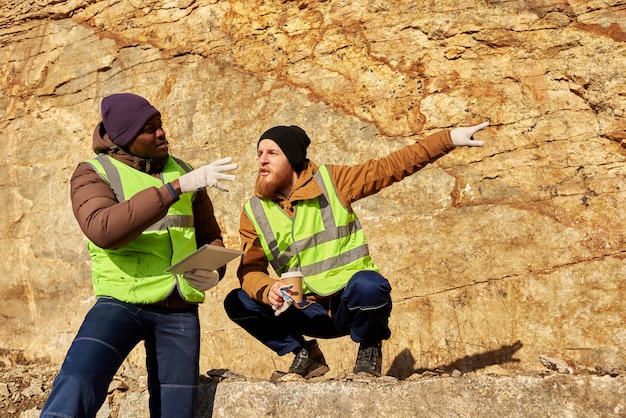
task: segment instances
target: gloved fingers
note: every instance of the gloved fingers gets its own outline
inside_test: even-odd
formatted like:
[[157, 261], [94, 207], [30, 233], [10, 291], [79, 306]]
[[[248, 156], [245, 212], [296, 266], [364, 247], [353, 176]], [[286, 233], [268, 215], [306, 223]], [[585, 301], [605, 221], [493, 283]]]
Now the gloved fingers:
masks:
[[213, 166], [226, 164], [227, 163], [231, 161], [232, 161], [232, 157], [224, 157], [224, 158], [217, 160], [209, 164], [209, 165]]
[[474, 140], [470, 138], [467, 141], [466, 146], [475, 147], [480, 147], [484, 146], [484, 142], [482, 141]]
[[233, 164], [226, 166], [215, 166], [211, 164], [209, 164], [197, 169], [200, 171], [206, 176], [216, 176], [225, 175], [220, 173], [231, 170], [237, 168], [237, 164]]
[[217, 280], [215, 281], [211, 281], [209, 282], [205, 281], [187, 280], [188, 283], [193, 287], [198, 290], [202, 291], [206, 291], [212, 288], [217, 285]]
[[191, 277], [185, 277], [185, 280], [193, 287], [197, 289], [199, 289], [201, 286], [202, 288], [202, 282]]
[[467, 145], [469, 146], [473, 146], [482, 147], [485, 143], [482, 141], [473, 140], [473, 135], [477, 132], [485, 128], [489, 125], [489, 122], [483, 122], [483, 123], [468, 128], [469, 130], [468, 141]]
[[217, 274], [217, 272], [213, 270], [197, 269], [195, 269], [190, 272], [193, 274], [200, 277], [211, 278]]
[[189, 272], [185, 272], [183, 275], [184, 278], [189, 281], [192, 280], [199, 280], [199, 277], [194, 274], [193, 271], [187, 271]]
[[219, 172], [228, 171], [236, 169], [238, 166], [238, 164], [236, 163], [232, 163], [234, 164], [216, 166], [214, 165], [210, 165], [213, 167], [214, 171]]
[[205, 291], [213, 287], [218, 283], [219, 279], [219, 274], [215, 271], [206, 270], [200, 269], [194, 269], [194, 270], [186, 272], [183, 275], [184, 279], [193, 287], [201, 291]]
[[221, 191], [226, 192], [228, 192], [228, 189], [222, 184], [218, 181], [221, 180], [232, 181], [236, 179], [236, 176], [234, 175], [220, 174], [216, 174], [216, 178], [214, 184], [213, 182], [212, 187], [214, 187]]
[[226, 157], [209, 164], [203, 166], [179, 177], [179, 182], [182, 193], [194, 192], [203, 188], [210, 187], [215, 187], [222, 191], [228, 191], [223, 185], [219, 184], [219, 180], [232, 181], [236, 179], [236, 176], [232, 174], [224, 174], [221, 172], [232, 170], [238, 167], [236, 163], [225, 165], [220, 165], [231, 161], [231, 157]]
[[212, 270], [199, 269], [195, 269], [193, 270], [184, 274], [197, 280], [212, 280], [217, 277], [219, 277], [218, 271]]
[[238, 168], [238, 163], [226, 164], [232, 160], [232, 158], [230, 157], [226, 157], [208, 164], [208, 167], [211, 167], [212, 171], [219, 172], [225, 171], [229, 171]]
[[489, 122], [488, 121], [480, 124], [469, 127], [468, 128], [470, 131], [471, 132], [469, 136], [471, 138], [472, 135], [480, 130], [484, 129], [485, 128], [489, 125]]
[[483, 129], [489, 125], [489, 122], [483, 122], [483, 123], [469, 127], [464, 127], [453, 129], [450, 134], [452, 141], [455, 146], [475, 146], [480, 147], [484, 145], [483, 141], [476, 141], [471, 138], [478, 131]]
[[293, 301], [293, 300], [289, 301], [284, 301], [281, 305], [277, 306], [274, 305], [272, 306], [274, 311], [275, 311], [275, 316], [278, 316], [286, 310], [292, 305]]
[[196, 279], [195, 277], [187, 275], [185, 275], [185, 280], [193, 287], [200, 290], [203, 286], [204, 282], [203, 280]]
[[220, 174], [222, 173], [218, 174], [217, 173], [216, 178], [219, 180], [223, 180], [232, 181], [236, 179], [236, 175], [228, 174]]
[[223, 192], [228, 192], [228, 189], [221, 184], [222, 183], [217, 182], [212, 186], [215, 188]]

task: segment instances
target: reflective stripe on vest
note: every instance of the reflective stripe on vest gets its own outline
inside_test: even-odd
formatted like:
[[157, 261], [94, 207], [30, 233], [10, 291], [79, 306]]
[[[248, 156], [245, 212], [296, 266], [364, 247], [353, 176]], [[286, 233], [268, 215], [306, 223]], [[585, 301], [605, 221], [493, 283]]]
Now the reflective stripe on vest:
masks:
[[[119, 172], [113, 162], [113, 159], [104, 154], [101, 154], [94, 159], [101, 164], [104, 171], [105, 177], [119, 202], [125, 201], [124, 190]], [[153, 225], [146, 229], [146, 231], [165, 230], [169, 227], [193, 227], [193, 217], [188, 215], [169, 215], [168, 215]], [[181, 160], [174, 158], [177, 164], [183, 168], [188, 173], [191, 169]], [[86, 161], [95, 169], [98, 170], [90, 161]]]
[[[193, 302], [203, 302], [204, 293], [193, 288], [184, 280], [179, 280], [176, 275], [164, 272], [166, 268], [196, 250], [196, 246], [191, 193], [181, 195], [179, 200], [172, 205], [165, 216], [147, 229], [143, 231], [141, 235], [119, 249], [113, 250], [100, 248], [90, 241], [88, 245], [92, 259], [92, 279], [96, 296], [111, 296], [130, 303], [151, 303], [161, 300], [167, 296], [177, 284], [186, 300]], [[150, 187], [159, 187], [174, 180], [190, 169], [184, 162], [169, 157], [159, 178], [139, 171], [103, 154], [91, 160], [87, 161], [109, 184], [119, 202], [124, 202], [136, 194]]]
[[327, 167], [322, 166], [314, 177], [322, 190], [322, 194], [316, 198], [297, 202], [294, 217], [290, 217], [273, 201], [254, 197], [246, 203], [245, 210], [254, 225], [267, 258], [278, 276], [285, 271], [298, 270], [303, 272], [305, 293], [313, 292], [322, 295], [329, 295], [344, 287], [355, 272], [362, 270], [379, 270], [371, 260], [363, 231], [356, 215], [344, 207], [335, 192]]

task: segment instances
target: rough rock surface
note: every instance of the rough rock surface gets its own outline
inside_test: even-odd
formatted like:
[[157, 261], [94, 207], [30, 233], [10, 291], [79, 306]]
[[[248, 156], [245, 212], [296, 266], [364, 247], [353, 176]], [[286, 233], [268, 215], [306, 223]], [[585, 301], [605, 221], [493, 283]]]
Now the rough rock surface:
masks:
[[[360, 417], [364, 416], [415, 417], [451, 416], [466, 417], [517, 417], [544, 416], [589, 418], [626, 417], [626, 370], [606, 369], [561, 371], [549, 366], [547, 370], [530, 374], [511, 374], [499, 366], [491, 366], [480, 372], [463, 373], [458, 370], [448, 373], [438, 371], [415, 374], [401, 381], [393, 377], [374, 378], [361, 374], [355, 375], [347, 373], [337, 379], [315, 378], [307, 381], [296, 375], [286, 375], [274, 381], [252, 379], [228, 370], [209, 370], [201, 376], [200, 396], [196, 411], [197, 418], [268, 416], [301, 417], [304, 410], [308, 416], [323, 417]], [[52, 384], [56, 368], [49, 364], [25, 362], [17, 353], [2, 353], [2, 360], [16, 362], [12, 367], [0, 370], [0, 417], [37, 418]], [[108, 398], [96, 417], [134, 418], [149, 416], [146, 376], [133, 377], [122, 371], [110, 385]], [[546, 361], [558, 364], [561, 360], [541, 356]]]
[[[478, 134], [485, 148], [456, 150], [414, 176], [356, 204], [375, 260], [393, 285], [392, 337], [384, 346], [384, 373], [402, 380], [430, 369], [474, 373], [496, 365], [509, 373], [534, 373], [547, 367], [540, 359], [556, 358], [581, 368], [620, 368], [626, 364], [625, 245], [626, 141], [626, 2], [622, 0], [397, 1], [367, 0], [342, 1], [88, 0], [8, 0], [0, 3], [0, 151], [5, 157], [0, 163], [2, 258], [0, 349], [19, 352], [26, 362], [46, 361], [58, 367], [87, 309], [93, 304], [85, 239], [71, 215], [67, 183], [76, 163], [92, 156], [90, 139], [103, 95], [130, 90], [145, 96], [161, 110], [173, 153], [198, 165], [229, 155], [239, 162], [238, 179], [227, 195], [211, 190], [228, 246], [238, 247], [238, 217], [255, 179], [255, 144], [261, 132], [275, 124], [299, 124], [314, 139], [308, 155], [315, 161], [350, 164], [381, 156], [435, 131], [489, 120], [492, 126]], [[227, 319], [220, 304], [225, 294], [238, 285], [232, 264], [225, 280], [208, 294], [202, 309], [202, 370], [227, 369], [267, 381], [273, 370], [286, 368], [292, 358], [274, 356]], [[320, 343], [332, 370], [326, 378], [339, 379], [353, 364], [357, 348], [348, 338]], [[122, 372], [134, 377], [142, 375], [142, 352], [137, 349]]]

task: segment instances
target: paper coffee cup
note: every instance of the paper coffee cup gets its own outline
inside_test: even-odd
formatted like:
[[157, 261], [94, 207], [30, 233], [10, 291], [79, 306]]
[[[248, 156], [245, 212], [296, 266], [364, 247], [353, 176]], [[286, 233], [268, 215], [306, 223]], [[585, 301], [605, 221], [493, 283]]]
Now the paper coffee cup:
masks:
[[290, 290], [291, 296], [294, 300], [294, 302], [298, 303], [304, 300], [303, 294], [302, 281], [302, 273], [297, 271], [293, 271], [289, 272], [286, 272], [281, 275], [280, 280], [281, 281], [289, 285], [294, 285]]

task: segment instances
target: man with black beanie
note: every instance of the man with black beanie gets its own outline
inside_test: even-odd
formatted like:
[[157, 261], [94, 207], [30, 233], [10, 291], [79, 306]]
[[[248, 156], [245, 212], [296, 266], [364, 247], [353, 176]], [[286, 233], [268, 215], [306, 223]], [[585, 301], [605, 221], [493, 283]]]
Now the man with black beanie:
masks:
[[[380, 376], [382, 364], [382, 341], [391, 337], [388, 322], [392, 307], [391, 287], [370, 257], [366, 240], [358, 218], [352, 209], [352, 202], [371, 195], [412, 174], [459, 146], [483, 146], [483, 142], [473, 140], [473, 134], [487, 126], [486, 122], [479, 125], [438, 132], [379, 159], [352, 166], [334, 165], [317, 165], [307, 158], [307, 149], [311, 142], [305, 131], [297, 126], [276, 126], [263, 133], [257, 142], [258, 174], [254, 196], [245, 204], [240, 220], [240, 235], [244, 252], [238, 271], [241, 288], [230, 292], [224, 302], [228, 317], [280, 356], [290, 353], [296, 355], [288, 371], [306, 378], [320, 376], [330, 370], [315, 339], [306, 341], [305, 337], [332, 338], [349, 335], [359, 346], [353, 372]], [[299, 302], [285, 278], [296, 274], [301, 276], [304, 299]], [[270, 264], [276, 275], [284, 277], [276, 280], [268, 274]]]

